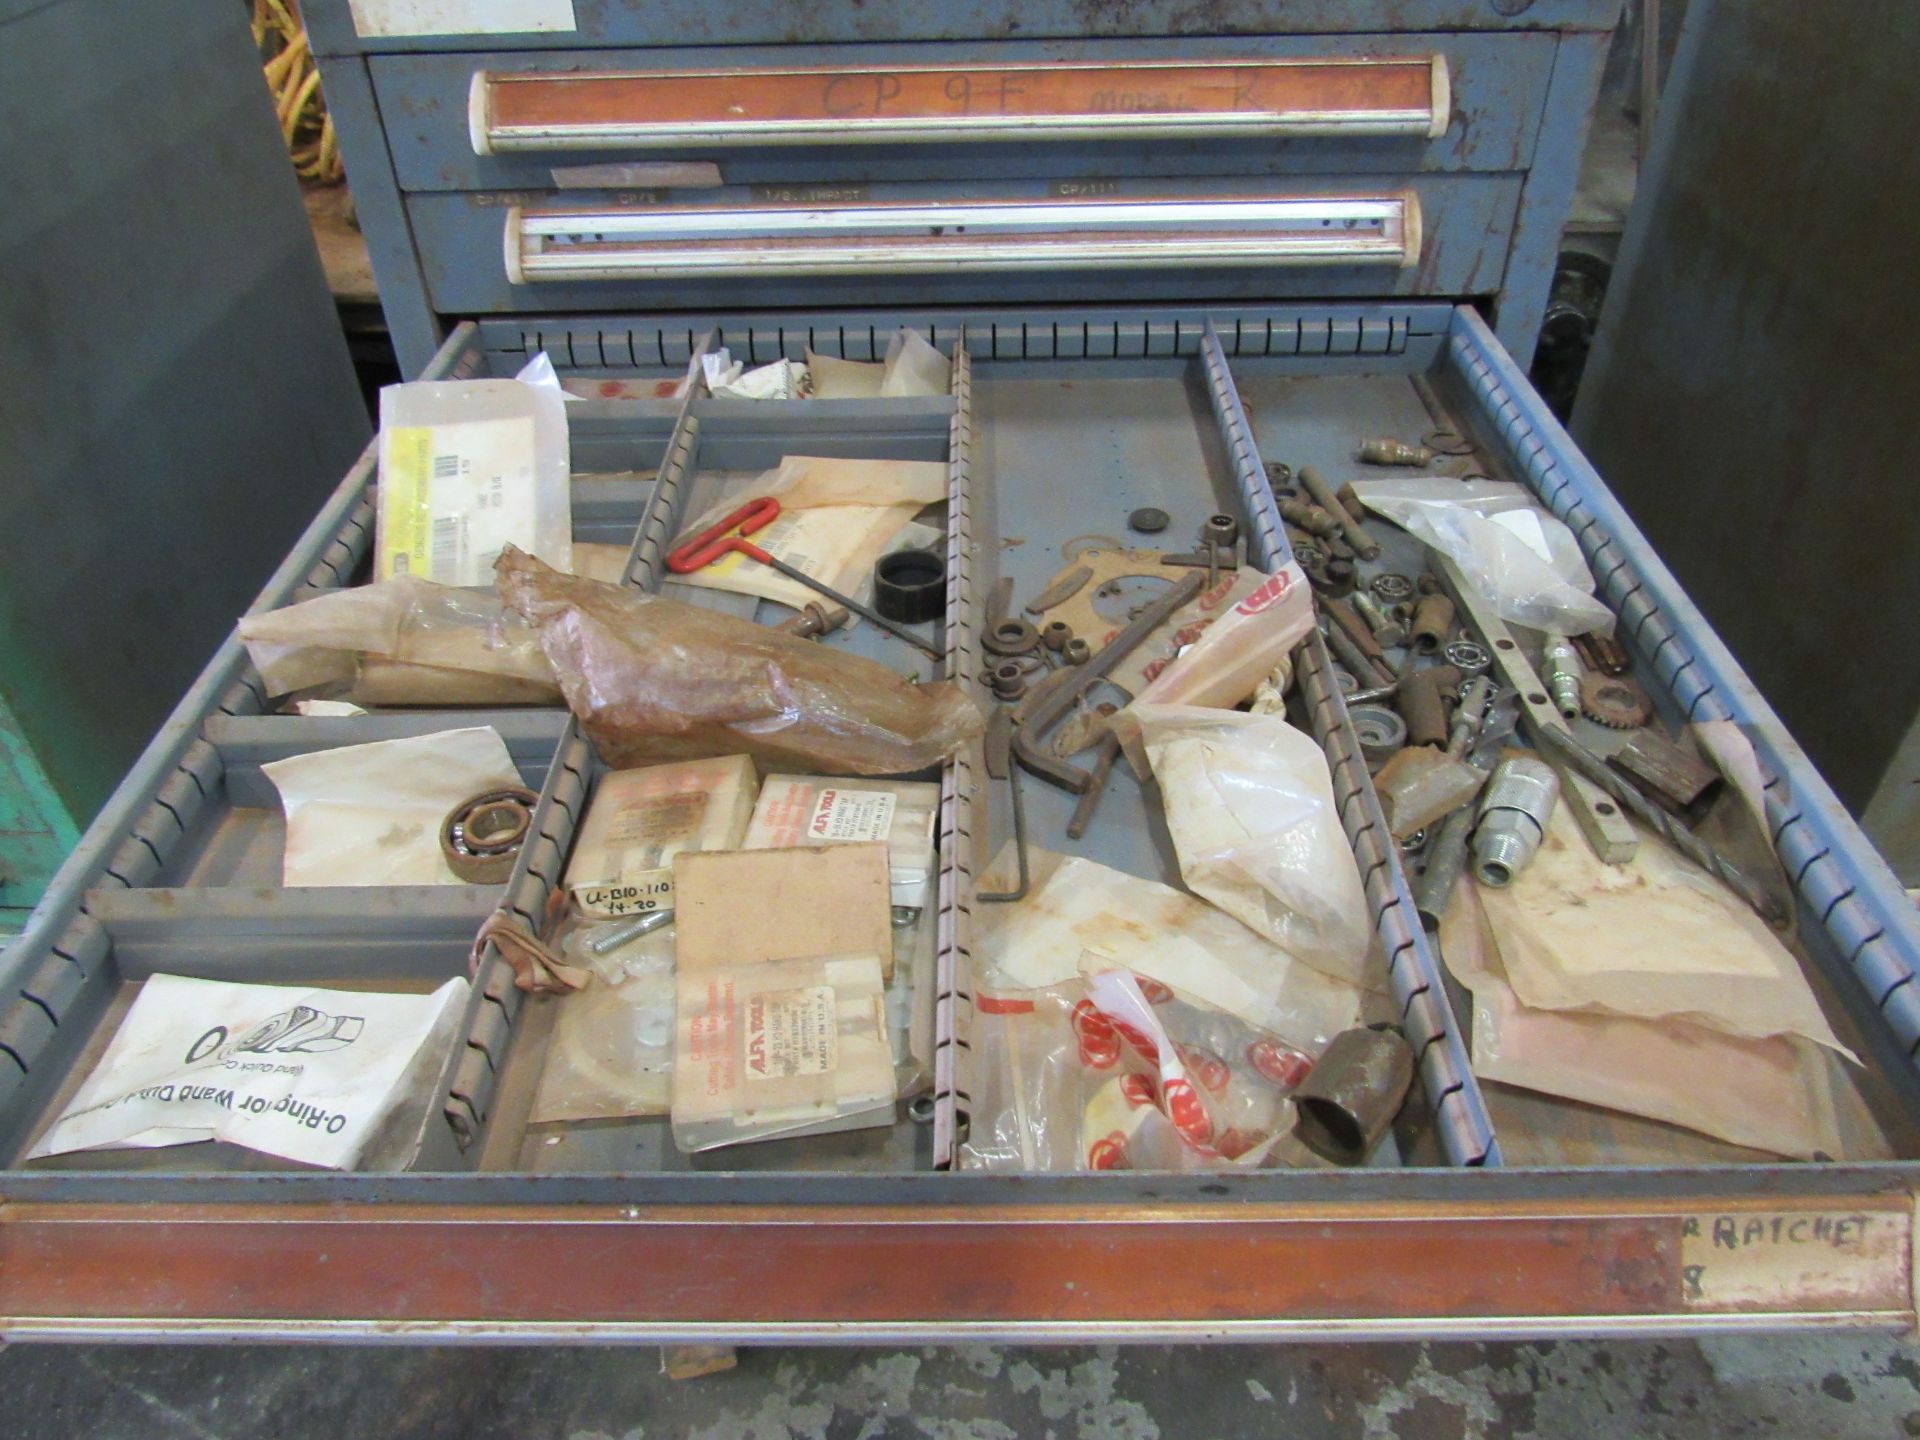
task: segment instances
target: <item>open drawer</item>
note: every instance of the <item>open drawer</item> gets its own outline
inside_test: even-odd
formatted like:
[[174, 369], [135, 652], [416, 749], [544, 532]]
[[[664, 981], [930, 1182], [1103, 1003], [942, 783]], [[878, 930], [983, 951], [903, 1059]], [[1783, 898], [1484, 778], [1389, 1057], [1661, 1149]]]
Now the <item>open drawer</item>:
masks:
[[[1418, 1053], [1417, 1084], [1388, 1143], [1365, 1169], [983, 1175], [954, 1165], [972, 1119], [978, 890], [1009, 828], [1005, 789], [966, 751], [942, 771], [936, 900], [924, 913], [934, 987], [932, 1104], [900, 1107], [892, 1127], [681, 1156], [661, 1119], [532, 1124], [526, 1113], [558, 1001], [524, 997], [496, 954], [483, 960], [408, 1173], [344, 1174], [233, 1167], [157, 1150], [137, 1167], [22, 1164], [17, 1156], [107, 1032], [128, 987], [159, 968], [320, 980], [351, 972], [419, 984], [454, 971], [483, 900], [464, 911], [265, 899], [238, 919], [209, 910], [174, 921], [111, 863], [184, 782], [209, 795], [235, 760], [235, 729], [275, 725], [241, 654], [229, 644], [110, 804], [4, 964], [0, 1323], [10, 1336], [141, 1335], [579, 1339], [1221, 1338], [1686, 1330], [1777, 1324], [1913, 1325], [1913, 1195], [1920, 1172], [1918, 926], [1892, 878], [1471, 309], [1413, 303], [1243, 309], [723, 316], [698, 323], [608, 319], [464, 325], [442, 353], [438, 374], [511, 374], [537, 348], [578, 381], [665, 382], [717, 344], [753, 364], [815, 352], [873, 360], [897, 325], [912, 325], [955, 359], [950, 397], [902, 401], [744, 402], [692, 396], [675, 408], [622, 576], [645, 589], [662, 581], [664, 549], [718, 481], [799, 453], [945, 461], [947, 478], [946, 674], [976, 680], [989, 598], [1003, 575], [1024, 599], [1050, 578], [1068, 541], [1122, 533], [1130, 509], [1164, 508], [1184, 530], [1216, 512], [1238, 520], [1252, 562], [1276, 566], [1287, 548], [1265, 461], [1343, 469], [1361, 437], [1453, 431], [1482, 472], [1522, 483], [1578, 534], [1640, 676], [1668, 718], [1731, 718], [1754, 745], [1772, 833], [1800, 914], [1794, 943], [1833, 1028], [1864, 1062], [1847, 1080], [1875, 1134], [1862, 1153], [1797, 1165], [1474, 1079], [1466, 1023], [1420, 921], [1324, 648], [1313, 639], [1299, 652], [1297, 718], [1326, 755], [1378, 945], [1381, 1005]], [[538, 924], [602, 765], [575, 725], [560, 722], [530, 843], [503, 894], [507, 907]], [[1152, 795], [1119, 769], [1081, 852], [1144, 879], [1178, 879]], [[365, 465], [350, 478], [261, 603], [351, 581], [364, 554]], [[1072, 799], [1029, 780], [1024, 814], [1032, 843], [1059, 849]], [[577, 424], [658, 427], [661, 402], [604, 400]], [[904, 653], [865, 628], [834, 639], [905, 667]]]

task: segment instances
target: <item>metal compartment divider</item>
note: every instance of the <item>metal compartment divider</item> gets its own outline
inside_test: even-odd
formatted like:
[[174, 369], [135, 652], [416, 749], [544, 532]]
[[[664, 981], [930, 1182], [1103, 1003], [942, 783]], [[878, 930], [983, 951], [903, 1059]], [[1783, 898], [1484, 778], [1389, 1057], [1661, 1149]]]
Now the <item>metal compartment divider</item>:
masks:
[[[523, 997], [514, 984], [513, 970], [490, 943], [478, 959], [464, 1030], [464, 1044], [448, 1064], [440, 1107], [460, 1151], [468, 1153], [485, 1128]], [[499, 907], [539, 934], [548, 900], [562, 877], [573, 834], [582, 818], [597, 760], [576, 719], [567, 719], [531, 822], [534, 839], [522, 848]], [[669, 538], [690, 464], [698, 446], [699, 420], [691, 413], [697, 386], [690, 384], [681, 402], [658, 475], [630, 547], [622, 583], [650, 590], [658, 584], [657, 565]], [[689, 358], [689, 375], [695, 373], [709, 342], [702, 340]]]
[[[972, 949], [976, 862], [976, 799], [986, 779], [983, 744], [977, 742], [952, 758], [943, 771], [937, 847], [939, 864], [934, 1023], [934, 1081], [933, 1162], [936, 1170], [952, 1167], [959, 1141], [958, 1110], [971, 1093], [966, 1039], [972, 1015]], [[972, 362], [964, 343], [956, 341], [952, 354], [952, 394], [956, 405], [949, 426], [945, 635], [947, 648], [945, 678], [970, 684], [980, 665], [973, 569], [972, 461], [973, 457]]]
[[[1419, 1062], [1422, 1081], [1445, 1159], [1452, 1165], [1499, 1165], [1499, 1150], [1485, 1102], [1471, 1068], [1458, 1019], [1452, 1014], [1437, 959], [1429, 946], [1342, 697], [1333, 683], [1324, 641], [1315, 630], [1295, 652], [1296, 680], [1314, 736], [1327, 756], [1342, 823], [1358, 863], [1401, 1024]], [[1252, 555], [1269, 571], [1293, 559], [1279, 511], [1218, 334], [1210, 320], [1204, 328], [1199, 349], [1216, 418], [1220, 422], [1252, 526]]]

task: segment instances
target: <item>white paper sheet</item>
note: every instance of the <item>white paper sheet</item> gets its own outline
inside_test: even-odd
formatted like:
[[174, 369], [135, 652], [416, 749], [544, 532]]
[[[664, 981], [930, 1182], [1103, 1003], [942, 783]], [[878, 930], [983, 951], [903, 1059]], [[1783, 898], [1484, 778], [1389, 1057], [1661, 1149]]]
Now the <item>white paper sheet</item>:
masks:
[[439, 1065], [422, 1051], [438, 1038], [451, 1043], [451, 1021], [468, 991], [465, 978], [449, 979], [429, 996], [221, 982], [163, 974], [148, 978], [102, 1059], [64, 1112], [33, 1147], [31, 1157], [110, 1147], [150, 1148], [220, 1139], [295, 1161], [333, 1168], [352, 1168], [377, 1137], [388, 1119], [408, 1103], [423, 1105]]
[[440, 826], [453, 806], [485, 789], [523, 783], [502, 739], [491, 727], [475, 727], [315, 752], [264, 765], [262, 770], [280, 792], [288, 826], [282, 884], [289, 886], [457, 885], [465, 883], [444, 863], [439, 842]]

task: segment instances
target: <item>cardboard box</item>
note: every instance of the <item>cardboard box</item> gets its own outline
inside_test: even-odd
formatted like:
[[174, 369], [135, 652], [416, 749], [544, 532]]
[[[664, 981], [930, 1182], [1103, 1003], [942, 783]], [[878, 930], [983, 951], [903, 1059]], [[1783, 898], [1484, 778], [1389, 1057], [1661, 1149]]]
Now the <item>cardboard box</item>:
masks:
[[582, 914], [595, 918], [612, 918], [674, 907], [673, 858], [684, 851], [734, 850], [743, 842], [759, 789], [753, 762], [748, 756], [737, 755], [606, 772], [596, 786], [567, 868], [565, 882]]
[[886, 847], [878, 842], [808, 848], [679, 854], [675, 860], [677, 962], [680, 972], [840, 954], [879, 955], [884, 975], [892, 972], [891, 905]]

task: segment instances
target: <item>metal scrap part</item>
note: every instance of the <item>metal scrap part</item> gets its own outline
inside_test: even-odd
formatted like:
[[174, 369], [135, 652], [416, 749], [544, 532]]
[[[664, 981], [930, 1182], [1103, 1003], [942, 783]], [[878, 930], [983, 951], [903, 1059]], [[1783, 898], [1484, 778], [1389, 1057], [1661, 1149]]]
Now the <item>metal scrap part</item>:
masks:
[[1635, 729], [1645, 726], [1652, 717], [1651, 701], [1642, 688], [1631, 679], [1589, 673], [1580, 679], [1577, 696], [1578, 708], [1590, 720], [1612, 729]]

